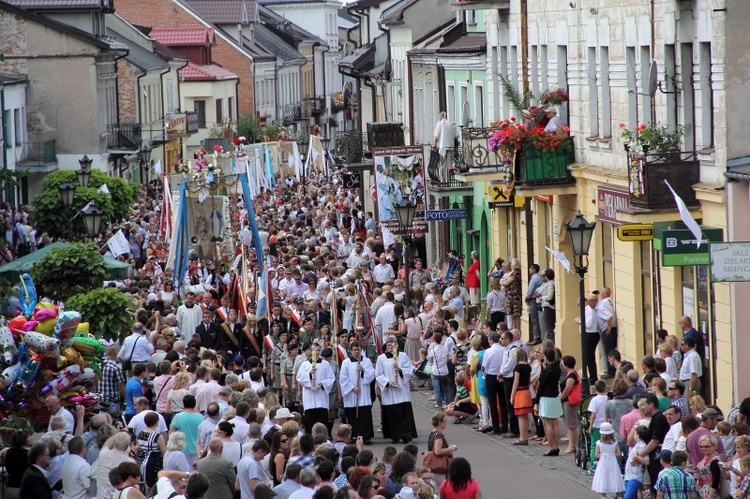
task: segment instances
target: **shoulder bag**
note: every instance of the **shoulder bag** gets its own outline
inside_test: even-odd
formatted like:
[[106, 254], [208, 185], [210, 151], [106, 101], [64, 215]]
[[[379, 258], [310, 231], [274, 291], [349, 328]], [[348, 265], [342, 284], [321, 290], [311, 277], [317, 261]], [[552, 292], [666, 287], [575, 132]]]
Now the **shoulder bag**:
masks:
[[576, 383], [567, 398], [567, 402], [572, 406], [577, 406], [581, 403], [582, 397], [582, 386], [578, 374], [574, 372], [575, 380], [576, 378]]
[[139, 335], [134, 342], [128, 359], [123, 361], [122, 363], [122, 367], [123, 371], [131, 371], [132, 369], [132, 357], [134, 353], [135, 348], [139, 339], [141, 339]]
[[[432, 451], [428, 451], [423, 452], [423, 465], [429, 468], [433, 473], [446, 474], [451, 462], [453, 459], [452, 454], [447, 454], [439, 456]], [[433, 444], [433, 450], [434, 448], [434, 442]]]

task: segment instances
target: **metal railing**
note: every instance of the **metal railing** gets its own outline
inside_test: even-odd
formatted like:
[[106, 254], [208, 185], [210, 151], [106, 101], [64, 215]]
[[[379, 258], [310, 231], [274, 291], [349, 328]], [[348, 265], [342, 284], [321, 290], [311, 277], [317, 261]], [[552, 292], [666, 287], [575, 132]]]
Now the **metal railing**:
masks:
[[284, 121], [288, 123], [292, 122], [301, 121], [302, 117], [302, 112], [301, 105], [297, 104], [287, 104], [284, 108]]
[[[467, 182], [457, 180], [456, 175], [461, 172], [458, 167], [460, 163], [460, 155], [457, 159], [455, 154], [461, 150], [457, 147], [446, 148], [446, 155], [444, 158], [439, 156], [438, 150], [431, 149], [429, 154], [427, 171], [430, 185], [435, 189], [439, 190], [444, 189], [446, 190], [468, 188], [472, 185]], [[432, 155], [437, 155], [438, 160]]]
[[129, 123], [127, 124], [112, 124], [108, 125], [107, 130], [108, 134], [107, 139], [107, 150], [134, 151], [140, 149], [142, 143], [141, 126], [139, 123]]
[[334, 138], [333, 151], [339, 161], [348, 164], [362, 163], [370, 158], [370, 152], [367, 133], [361, 133], [357, 131], [342, 131], [335, 133]]
[[56, 140], [52, 139], [44, 142], [24, 142], [20, 144], [22, 147], [22, 151], [21, 158], [16, 162], [20, 164], [35, 165], [43, 165], [57, 162], [56, 149]]

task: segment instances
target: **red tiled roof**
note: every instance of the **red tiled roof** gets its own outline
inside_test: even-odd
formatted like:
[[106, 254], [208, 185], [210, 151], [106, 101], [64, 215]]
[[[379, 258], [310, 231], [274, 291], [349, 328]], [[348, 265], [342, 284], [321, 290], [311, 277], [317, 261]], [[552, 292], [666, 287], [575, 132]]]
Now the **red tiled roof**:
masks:
[[152, 29], [148, 36], [154, 39], [165, 46], [204, 46], [208, 44], [214, 45], [214, 29], [203, 27], [182, 27], [180, 28], [156, 28]]
[[203, 66], [192, 63], [188, 63], [188, 65], [179, 71], [180, 77], [185, 81], [203, 81], [224, 80], [238, 78], [237, 75], [217, 65], [203, 65]]

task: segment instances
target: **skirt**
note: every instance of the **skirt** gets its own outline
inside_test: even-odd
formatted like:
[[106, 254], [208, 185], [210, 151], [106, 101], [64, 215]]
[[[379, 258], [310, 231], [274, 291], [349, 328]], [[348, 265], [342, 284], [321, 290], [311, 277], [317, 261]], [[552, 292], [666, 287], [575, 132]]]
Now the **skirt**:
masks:
[[274, 378], [274, 380], [271, 388], [275, 390], [282, 390], [282, 377], [280, 373], [280, 368], [279, 364], [274, 363], [272, 366]]
[[404, 351], [407, 355], [411, 361], [418, 361], [420, 357], [419, 351], [422, 347], [421, 341], [418, 339], [409, 339], [407, 338]]
[[563, 417], [563, 408], [559, 398], [557, 397], [541, 397], [539, 401], [539, 413], [540, 417], [550, 419], [557, 419]]
[[513, 401], [514, 412], [516, 416], [519, 416], [529, 414], [533, 412], [533, 402], [528, 387], [522, 387], [517, 389]]
[[409, 441], [418, 437], [414, 417], [411, 401], [390, 405], [382, 405], [383, 438], [397, 440], [404, 440]]

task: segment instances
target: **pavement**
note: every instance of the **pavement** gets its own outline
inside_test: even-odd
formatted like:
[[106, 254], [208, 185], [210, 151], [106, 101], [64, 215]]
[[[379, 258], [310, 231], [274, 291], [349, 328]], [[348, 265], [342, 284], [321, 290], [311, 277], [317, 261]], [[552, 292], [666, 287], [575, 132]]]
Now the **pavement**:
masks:
[[[472, 477], [479, 481], [484, 499], [509, 498], [535, 498], [555, 495], [560, 498], [595, 498], [601, 496], [591, 491], [591, 482], [593, 477], [575, 465], [573, 455], [563, 455], [556, 457], [544, 457], [547, 447], [531, 441], [528, 446], [511, 446], [514, 440], [494, 435], [482, 434], [472, 429], [473, 423], [453, 424], [451, 417], [445, 433], [448, 443], [457, 445], [458, 449], [454, 456], [466, 457], [472, 465]], [[433, 393], [425, 388], [412, 391], [413, 407], [419, 437], [412, 442], [419, 447], [420, 453], [427, 449], [427, 437], [432, 429], [431, 418], [436, 411], [433, 401], [428, 398]], [[379, 458], [385, 447], [393, 444], [382, 438], [382, 433], [377, 433], [370, 447]], [[376, 428], [379, 423], [380, 412], [377, 401], [373, 410]], [[404, 444], [394, 444], [400, 452]], [[563, 423], [560, 431], [564, 431]]]

